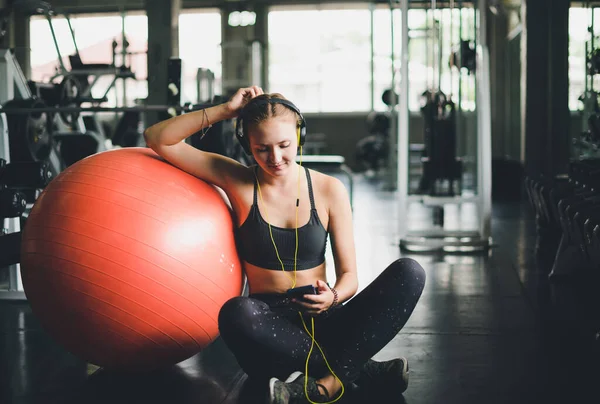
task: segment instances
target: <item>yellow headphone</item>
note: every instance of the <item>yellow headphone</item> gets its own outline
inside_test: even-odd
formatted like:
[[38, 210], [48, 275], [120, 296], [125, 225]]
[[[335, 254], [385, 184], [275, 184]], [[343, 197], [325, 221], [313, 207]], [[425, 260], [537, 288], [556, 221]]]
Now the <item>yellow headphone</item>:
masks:
[[[298, 311], [305, 330], [312, 340], [311, 346], [305, 364], [305, 379], [304, 388], [306, 397], [309, 402], [313, 404], [320, 404], [311, 400], [308, 395], [308, 370], [309, 360], [315, 344], [319, 350], [330, 372], [341, 385], [341, 392], [337, 398], [322, 404], [330, 404], [339, 400], [344, 395], [344, 386], [342, 382], [332, 369], [328, 362], [322, 349], [315, 338], [314, 322], [314, 318], [311, 317], [311, 331], [309, 331], [303, 317], [302, 312]], [[300, 152], [300, 159], [298, 171], [298, 189], [296, 205], [295, 243], [294, 264], [294, 277], [290, 278], [292, 282], [292, 288], [296, 287], [296, 274], [298, 243], [298, 218], [300, 187], [300, 179], [302, 164], [302, 144], [300, 143], [301, 135], [301, 127], [298, 126], [297, 135]], [[281, 265], [281, 269], [287, 276], [291, 276], [285, 272], [284, 265], [281, 259], [273, 236], [267, 207], [263, 199], [258, 177], [255, 173], [260, 200], [265, 208], [265, 213], [267, 218], [267, 222], [272, 243], [275, 249], [276, 255]]]

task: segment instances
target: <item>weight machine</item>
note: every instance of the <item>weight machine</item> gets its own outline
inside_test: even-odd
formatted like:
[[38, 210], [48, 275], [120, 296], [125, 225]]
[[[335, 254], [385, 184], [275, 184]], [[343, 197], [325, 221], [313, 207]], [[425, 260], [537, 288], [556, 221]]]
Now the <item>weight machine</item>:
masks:
[[[68, 26], [75, 53], [68, 56], [71, 69], [67, 69], [63, 61], [63, 57], [54, 28], [53, 18], [59, 14], [54, 9], [49, 8], [38, 8], [37, 12], [42, 12], [48, 23], [57, 54], [58, 62], [56, 74], [50, 78], [51, 83], [57, 79], [62, 77], [61, 86], [71, 93], [69, 98], [74, 98], [82, 102], [89, 102], [96, 105], [107, 101], [109, 92], [115, 87], [117, 80], [137, 79], [126, 62], [126, 56], [133, 54], [127, 51], [128, 44], [123, 25], [121, 51], [118, 53], [118, 43], [114, 39], [112, 44], [113, 58], [112, 63], [84, 63], [81, 57], [69, 15], [63, 14]], [[112, 80], [106, 88], [103, 95], [98, 98], [93, 97], [92, 90], [101, 78], [107, 76], [112, 76]], [[120, 54], [122, 58], [120, 66], [116, 65], [117, 54]], [[123, 103], [126, 99], [126, 86], [123, 84]]]
[[235, 40], [221, 43], [221, 48], [223, 60], [228, 60], [229, 68], [231, 72], [227, 75], [228, 79], [223, 79], [222, 84], [222, 92], [225, 97], [234, 94], [237, 89], [241, 87], [246, 87], [250, 85], [257, 85], [264, 88], [263, 77], [263, 61], [264, 49], [263, 45], [260, 41], [256, 40]]
[[[409, 148], [409, 88], [410, 84], [409, 69], [409, 44], [410, 32], [408, 24], [409, 0], [390, 0], [389, 4], [391, 11], [400, 7], [402, 32], [400, 76], [399, 84], [393, 74], [392, 88], [399, 88], [399, 108], [393, 110], [398, 145], [395, 158], [399, 209], [399, 245], [404, 250], [419, 252], [439, 251], [456, 252], [468, 252], [486, 250], [491, 246], [491, 106], [489, 61], [486, 32], [486, 15], [487, 1], [481, 0], [472, 8], [475, 17], [476, 47], [463, 45], [463, 38], [458, 38], [461, 48], [451, 56], [451, 62], [460, 66], [458, 99], [452, 106], [453, 119], [445, 121], [437, 115], [431, 121], [430, 131], [455, 131], [456, 143], [451, 142], [446, 146], [450, 159], [441, 165], [447, 169], [453, 165], [465, 164], [465, 169], [460, 168], [458, 177], [460, 184], [457, 191], [451, 182], [443, 193], [429, 187], [423, 187], [415, 192], [410, 185]], [[437, 67], [437, 88], [427, 89], [423, 94], [432, 100], [435, 108], [447, 107], [450, 96], [443, 100], [436, 93], [440, 84], [442, 43], [436, 16], [441, 13], [436, 7], [436, 0], [432, 0], [430, 9], [432, 21], [428, 32], [438, 32], [437, 41], [431, 41], [429, 50], [432, 54], [434, 79]], [[465, 74], [474, 75], [476, 105], [473, 119], [475, 131], [474, 140], [466, 136], [468, 123], [461, 109], [461, 76]], [[462, 186], [464, 178], [472, 178], [471, 186]], [[468, 50], [474, 51], [474, 57], [467, 65]], [[430, 148], [427, 163], [434, 164]], [[451, 0], [449, 4], [453, 10], [456, 2]], [[462, 1], [458, 1], [461, 12], [462, 17]], [[463, 156], [455, 156], [459, 150]], [[444, 180], [433, 176], [432, 180]], [[442, 130], [435, 125], [444, 126]]]
[[[10, 50], [6, 49], [0, 49], [0, 82], [4, 83], [0, 88], [0, 106], [10, 99], [28, 99], [32, 97], [27, 81], [19, 65]], [[0, 275], [4, 270], [8, 270], [8, 283], [6, 289], [0, 289], [0, 300], [10, 299], [13, 300], [21, 300], [25, 299], [20, 273], [20, 264], [14, 263], [5, 268], [0, 268]], [[3, 222], [2, 231], [0, 239], [8, 244], [13, 245], [20, 252], [20, 234], [21, 226], [19, 217], [9, 217], [7, 218], [2, 218]], [[6, 163], [10, 164], [11, 160], [8, 127], [8, 123], [5, 115], [0, 108], [0, 159], [3, 159]], [[2, 257], [3, 262], [7, 257]], [[10, 249], [14, 252], [14, 248]], [[6, 254], [6, 250], [2, 253]]]
[[589, 24], [587, 29], [589, 36], [585, 43], [585, 54], [584, 93], [579, 97], [582, 107], [580, 110], [583, 132], [578, 136], [574, 136], [572, 154], [573, 158], [577, 160], [582, 159], [597, 159], [600, 155], [600, 113], [599, 94], [596, 88], [598, 75], [600, 77], [600, 49], [598, 45], [600, 38], [596, 33], [594, 21], [597, 7], [593, 6], [588, 1], [584, 3], [584, 8], [587, 12], [589, 19]]
[[205, 68], [197, 68], [196, 81], [197, 97], [196, 102], [200, 104], [201, 103], [206, 103], [213, 102], [215, 95], [215, 76], [214, 72], [209, 69]]

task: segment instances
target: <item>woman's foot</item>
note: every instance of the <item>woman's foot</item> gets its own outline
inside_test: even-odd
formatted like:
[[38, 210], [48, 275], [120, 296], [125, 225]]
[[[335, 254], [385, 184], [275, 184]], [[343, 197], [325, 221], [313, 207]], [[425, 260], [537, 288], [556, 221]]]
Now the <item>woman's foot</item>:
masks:
[[409, 380], [409, 366], [406, 358], [401, 357], [397, 359], [381, 362], [370, 360], [364, 365], [359, 377], [355, 382], [361, 390], [367, 390], [372, 393], [379, 392], [386, 394], [400, 395], [407, 389]]
[[[301, 372], [294, 372], [284, 382], [276, 378], [272, 378], [269, 383], [269, 404], [291, 404], [310, 403], [306, 396], [305, 388], [306, 376]], [[329, 397], [329, 393], [323, 385], [317, 383], [315, 379], [308, 377], [307, 386], [306, 390], [311, 401], [318, 403], [322, 403], [330, 401]]]

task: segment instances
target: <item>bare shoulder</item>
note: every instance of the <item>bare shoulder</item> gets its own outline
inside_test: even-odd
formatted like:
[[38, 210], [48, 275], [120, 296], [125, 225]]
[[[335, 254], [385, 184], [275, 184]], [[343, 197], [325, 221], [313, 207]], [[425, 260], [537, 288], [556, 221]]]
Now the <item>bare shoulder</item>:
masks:
[[253, 190], [255, 175], [254, 171], [256, 166], [249, 166], [241, 165], [236, 167], [234, 181], [231, 181], [231, 185], [229, 188], [228, 193], [230, 198], [239, 199], [248, 199], [248, 189], [252, 188]]
[[329, 208], [349, 200], [348, 193], [345, 185], [339, 178], [313, 170], [309, 170], [315, 191], [316, 195], [323, 200], [324, 204]]

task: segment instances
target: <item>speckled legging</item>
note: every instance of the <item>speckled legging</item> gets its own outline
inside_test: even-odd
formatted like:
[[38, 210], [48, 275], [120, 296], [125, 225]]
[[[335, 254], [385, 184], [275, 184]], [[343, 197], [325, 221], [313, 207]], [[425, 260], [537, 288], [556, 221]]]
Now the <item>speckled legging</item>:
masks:
[[[315, 339], [321, 346], [330, 365], [339, 378], [345, 383], [352, 382], [358, 378], [362, 366], [396, 336], [410, 317], [420, 297], [425, 284], [425, 270], [413, 259], [402, 258], [392, 263], [370, 284], [351, 300], [315, 318]], [[243, 370], [250, 376], [260, 378], [276, 377], [285, 378], [294, 371], [304, 371], [312, 339], [305, 331], [298, 312], [292, 309], [281, 294], [259, 294], [246, 297], [235, 297], [224, 304], [219, 315], [219, 327], [222, 338], [233, 353]], [[309, 363], [309, 376], [318, 378], [327, 374], [328, 370], [319, 351], [315, 345]], [[303, 315], [310, 331], [311, 324], [309, 315]]]

